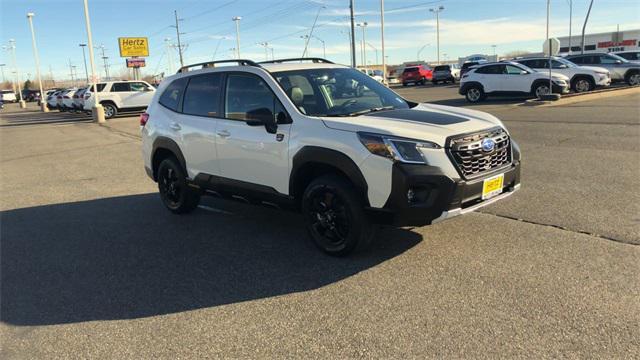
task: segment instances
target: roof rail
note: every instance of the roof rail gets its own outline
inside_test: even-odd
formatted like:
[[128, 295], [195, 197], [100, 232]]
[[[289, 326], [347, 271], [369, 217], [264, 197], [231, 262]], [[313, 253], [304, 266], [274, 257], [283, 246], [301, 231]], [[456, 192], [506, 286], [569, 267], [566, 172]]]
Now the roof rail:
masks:
[[299, 58], [292, 58], [280, 59], [265, 61], [260, 62], [257, 64], [269, 64], [269, 63], [273, 64], [298, 61], [300, 62], [305, 61], [310, 61], [314, 63], [321, 63], [334, 64], [334, 62], [328, 60], [323, 58], [313, 57], [303, 57]]
[[260, 65], [252, 60], [244, 59], [235, 59], [233, 60], [226, 60], [212, 61], [193, 64], [184, 66], [179, 69], [176, 73], [188, 72], [192, 68], [196, 67], [200, 67], [200, 69], [209, 68], [215, 67], [217, 64], [226, 63], [236, 63], [242, 66], [251, 66], [260, 67]]

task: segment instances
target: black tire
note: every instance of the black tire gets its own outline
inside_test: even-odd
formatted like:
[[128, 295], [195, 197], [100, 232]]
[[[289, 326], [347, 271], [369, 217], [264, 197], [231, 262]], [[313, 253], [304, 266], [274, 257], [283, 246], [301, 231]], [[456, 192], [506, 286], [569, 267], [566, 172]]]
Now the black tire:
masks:
[[198, 206], [200, 199], [200, 192], [192, 187], [188, 186], [185, 172], [175, 158], [170, 157], [163, 160], [158, 167], [157, 176], [158, 187], [161, 199], [164, 205], [172, 212], [178, 214], [183, 214], [191, 212]]
[[423, 77], [419, 82], [420, 85], [425, 85], [426, 83], [426, 79]]
[[109, 119], [112, 118], [117, 115], [118, 111], [117, 107], [112, 103], [111, 103], [105, 102], [107, 103], [102, 103], [102, 107], [103, 105], [105, 119]]
[[545, 95], [550, 95], [553, 93], [552, 89], [549, 89], [549, 85], [548, 82], [539, 82], [533, 86], [532, 93], [533, 96], [539, 99], [540, 99]]
[[631, 72], [631, 71], [625, 75], [625, 81], [628, 85], [632, 86], [635, 86], [640, 85], [640, 72], [636, 71]]
[[366, 249], [370, 246], [374, 233], [374, 229], [365, 213], [363, 201], [356, 191], [352, 184], [343, 178], [336, 175], [326, 175], [313, 180], [305, 190], [302, 200], [302, 211], [309, 234], [317, 247], [326, 253], [333, 256], [345, 256], [355, 251], [361, 251]]
[[572, 90], [577, 93], [588, 92], [594, 90], [596, 85], [595, 84], [594, 80], [589, 77], [582, 76], [577, 78], [576, 78], [572, 81], [571, 86]]
[[434, 80], [432, 80], [432, 84], [435, 85], [439, 84], [438, 83], [438, 81]]
[[473, 103], [477, 103], [482, 101], [486, 98], [486, 94], [484, 92], [482, 87], [478, 85], [472, 85], [466, 90], [465, 94], [465, 97], [468, 102]]
[[404, 87], [408, 86], [409, 85], [405, 82], [403, 82], [402, 85]]

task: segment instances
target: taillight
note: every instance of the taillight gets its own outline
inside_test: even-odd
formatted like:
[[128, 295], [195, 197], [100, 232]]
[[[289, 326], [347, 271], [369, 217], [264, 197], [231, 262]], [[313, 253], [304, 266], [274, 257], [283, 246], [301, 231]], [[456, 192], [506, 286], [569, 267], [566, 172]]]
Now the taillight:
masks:
[[145, 112], [140, 115], [140, 126], [143, 127], [145, 126], [149, 119], [149, 114]]

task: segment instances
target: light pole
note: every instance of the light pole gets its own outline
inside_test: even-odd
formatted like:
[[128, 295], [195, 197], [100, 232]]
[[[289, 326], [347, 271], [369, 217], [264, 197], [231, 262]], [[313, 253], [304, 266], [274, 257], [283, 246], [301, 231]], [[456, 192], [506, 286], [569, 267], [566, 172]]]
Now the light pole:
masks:
[[18, 87], [18, 92], [19, 104], [20, 108], [26, 108], [26, 104], [24, 100], [23, 101], [22, 90], [22, 86], [20, 82], [21, 80], [19, 71], [17, 65], [16, 57], [15, 52], [15, 48], [16, 48], [14, 39], [9, 39], [9, 48], [11, 51], [14, 70], [16, 74], [17, 85]]
[[2, 81], [3, 83], [7, 81], [6, 80], [4, 72], [4, 67], [7, 65], [5, 64], [0, 64], [0, 70], [2, 74]]
[[174, 71], [173, 61], [173, 57], [171, 53], [171, 48], [174, 46], [169, 43], [171, 39], [167, 37], [167, 38], [164, 39], [165, 43], [167, 56], [168, 64], [169, 69], [168, 69], [167, 73], [170, 74]]
[[376, 65], [378, 65], [379, 64], [378, 59], [378, 49], [371, 44], [367, 42], [366, 45], [367, 45], [372, 48], [375, 52], [376, 60]]
[[382, 56], [383, 78], [383, 83], [387, 85], [386, 72], [386, 63], [384, 33], [384, 0], [380, 0], [381, 22], [381, 40]]
[[365, 69], [366, 69], [366, 50], [365, 45], [366, 39], [365, 30], [368, 25], [369, 24], [365, 21], [366, 22], [359, 23], [356, 25], [362, 28], [362, 42], [361, 46], [362, 56], [362, 62]]
[[[497, 45], [493, 44], [495, 45], [491, 45], [491, 46], [493, 50], [493, 55], [495, 58], [496, 54], [496, 49]], [[497, 58], [494, 60], [497, 61]]]
[[439, 38], [439, 13], [443, 11], [445, 7], [441, 6], [437, 7], [439, 8], [433, 8], [429, 9], [429, 11], [435, 13], [436, 17], [437, 33], [437, 64], [440, 64], [440, 57]]
[[223, 40], [227, 40], [228, 38], [225, 36], [224, 36], [219, 39], [218, 40], [217, 44], [212, 57], [212, 61], [215, 61], [216, 56], [220, 45]]
[[265, 60], [269, 61], [269, 51], [268, 42], [261, 42], [257, 44], [264, 47], [265, 51]]
[[91, 29], [89, 12], [88, 5], [88, 0], [84, 0], [84, 8], [85, 20], [87, 32], [88, 39], [89, 59], [92, 72], [92, 88], [93, 90], [92, 95], [94, 98], [94, 104], [92, 108], [92, 115], [95, 122], [101, 123], [105, 122], [104, 114], [104, 110], [102, 106], [99, 101], [99, 94], [97, 85], [97, 81], [98, 77], [96, 71], [94, 59], [94, 55]]
[[568, 0], [570, 9], [569, 22], [569, 39], [568, 44], [569, 42], [568, 50], [569, 48], [568, 53], [571, 54], [572, 38], [572, 0]]
[[32, 12], [28, 12], [27, 17], [29, 22], [32, 38], [32, 43], [33, 49], [36, 68], [36, 74], [38, 82], [40, 93], [40, 107], [43, 112], [48, 112], [48, 109], [46, 105], [45, 101], [43, 101], [44, 97], [44, 93], [42, 85], [40, 70], [40, 65], [38, 53], [36, 44], [34, 28], [32, 19], [35, 14]]
[[84, 65], [86, 80], [87, 84], [89, 83], [89, 79], [88, 74], [87, 64], [85, 50], [86, 44], [80, 44], [78, 45], [82, 48]]
[[104, 44], [103, 44], [98, 47], [95, 48], [100, 49], [101, 49], [102, 53], [102, 57], [101, 58], [103, 59], [104, 65], [105, 76], [106, 80], [109, 80], [109, 68], [108, 61], [107, 63], [108, 58], [105, 54], [105, 48]]
[[236, 16], [231, 19], [235, 22], [236, 32], [236, 51], [237, 59], [240, 59], [240, 38], [239, 27], [239, 23], [242, 18], [243, 17], [237, 16]]
[[323, 47], [323, 58], [327, 59], [326, 58], [326, 45], [325, 41], [314, 35], [312, 37], [321, 42]]
[[299, 36], [302, 40], [303, 39], [305, 46], [303, 52], [303, 57], [304, 57], [306, 53], [310, 53], [307, 48], [307, 44], [309, 37], [309, 35], [305, 35], [307, 34]]
[[430, 46], [430, 44], [426, 44], [424, 45], [418, 50], [417, 55], [417, 60], [420, 61], [420, 55], [422, 51], [423, 51], [425, 47]]

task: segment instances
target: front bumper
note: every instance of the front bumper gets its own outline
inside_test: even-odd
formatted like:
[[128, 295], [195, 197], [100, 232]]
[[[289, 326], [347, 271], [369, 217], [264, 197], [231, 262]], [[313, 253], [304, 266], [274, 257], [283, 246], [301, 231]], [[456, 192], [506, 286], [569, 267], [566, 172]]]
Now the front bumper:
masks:
[[[443, 174], [439, 168], [426, 165], [420, 165], [396, 163], [393, 165], [392, 178], [392, 192], [384, 207], [380, 209], [369, 208], [368, 212], [374, 222], [399, 226], [421, 226], [436, 223], [452, 217], [473, 211], [509, 196], [520, 188], [520, 161], [515, 161], [508, 166], [491, 172], [481, 177], [470, 180], [455, 179]], [[503, 193], [486, 201], [481, 199], [484, 179], [503, 173], [504, 174]], [[418, 198], [412, 202], [407, 199], [410, 188]]]
[[567, 85], [559, 85], [555, 83], [553, 83], [552, 87], [553, 85], [552, 91], [553, 93], [566, 94], [570, 92], [570, 87], [567, 83]]

